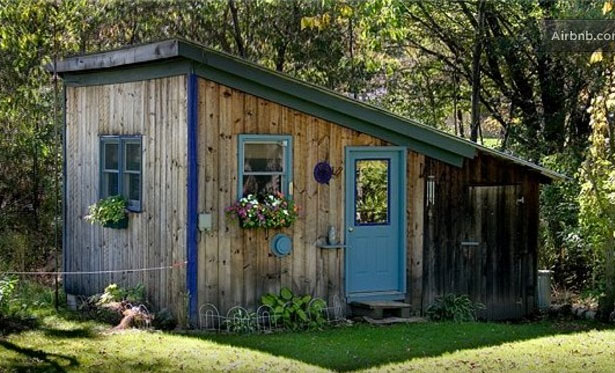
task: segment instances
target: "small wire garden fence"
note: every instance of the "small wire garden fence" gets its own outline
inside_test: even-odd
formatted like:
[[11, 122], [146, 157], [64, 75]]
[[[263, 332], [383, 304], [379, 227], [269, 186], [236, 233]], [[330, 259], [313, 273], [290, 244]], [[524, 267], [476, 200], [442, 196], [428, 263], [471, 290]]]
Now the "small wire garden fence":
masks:
[[[221, 314], [218, 309], [214, 304], [210, 303], [203, 304], [199, 309], [199, 329], [214, 332], [243, 333], [267, 333], [279, 330], [285, 330], [290, 328], [283, 314], [284, 310], [288, 309], [292, 307], [292, 302], [288, 302], [282, 309], [277, 312], [271, 307], [266, 305], [259, 306], [256, 311], [252, 311], [240, 306], [235, 306], [229, 309], [225, 315]], [[321, 325], [338, 323], [345, 320], [343, 306], [336, 295], [329, 306], [320, 298], [314, 298], [307, 305], [305, 315], [306, 319], [305, 325], [310, 325], [310, 321]]]

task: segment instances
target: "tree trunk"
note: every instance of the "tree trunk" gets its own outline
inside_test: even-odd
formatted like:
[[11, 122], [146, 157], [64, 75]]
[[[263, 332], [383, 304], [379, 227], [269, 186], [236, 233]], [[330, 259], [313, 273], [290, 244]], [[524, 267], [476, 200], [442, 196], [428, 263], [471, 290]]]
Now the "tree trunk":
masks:
[[471, 107], [471, 123], [470, 140], [476, 142], [478, 138], [478, 128], [480, 124], [480, 113], [479, 109], [480, 95], [480, 56], [482, 52], [482, 43], [484, 23], [484, 11], [485, 1], [481, 0], [478, 4], [477, 12], [478, 11], [477, 17], [476, 36], [473, 53], [472, 64], [472, 84]]
[[234, 0], [228, 0], [229, 9], [231, 13], [233, 24], [233, 36], [237, 46], [238, 52], [241, 57], [246, 58], [245, 48], [239, 22], [238, 11]]
[[458, 120], [459, 131], [459, 135], [461, 138], [465, 138], [465, 131], [463, 121], [463, 114], [461, 110], [457, 109], [456, 113]]

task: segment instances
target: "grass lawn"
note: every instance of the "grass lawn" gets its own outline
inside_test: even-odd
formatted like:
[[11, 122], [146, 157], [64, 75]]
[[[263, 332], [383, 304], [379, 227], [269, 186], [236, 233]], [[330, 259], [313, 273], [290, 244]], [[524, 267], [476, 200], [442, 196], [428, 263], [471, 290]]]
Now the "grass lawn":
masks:
[[524, 324], [476, 323], [431, 323], [377, 327], [363, 324], [320, 331], [297, 333], [278, 333], [266, 335], [217, 335], [198, 333], [172, 333], [131, 331], [113, 334], [107, 332], [109, 326], [88, 321], [75, 320], [69, 313], [43, 315], [38, 329], [0, 337], [0, 371], [91, 371], [102, 372], [147, 371], [151, 372], [196, 371], [322, 371], [330, 370], [415, 371], [435, 372], [444, 371], [464, 372], [487, 371], [573, 371], [594, 372], [615, 371], [615, 330], [600, 324], [578, 321], [528, 323]]

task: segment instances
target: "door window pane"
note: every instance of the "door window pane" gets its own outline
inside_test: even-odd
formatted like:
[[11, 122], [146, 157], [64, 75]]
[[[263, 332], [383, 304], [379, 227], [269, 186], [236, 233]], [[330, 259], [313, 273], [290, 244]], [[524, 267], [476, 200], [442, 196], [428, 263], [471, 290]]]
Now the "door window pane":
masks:
[[119, 162], [119, 143], [110, 143], [108, 142], [104, 144], [104, 168], [108, 170], [118, 170]]
[[141, 147], [139, 143], [127, 143], [125, 150], [125, 156], [126, 162], [125, 166], [126, 170], [131, 171], [140, 171], [141, 165]]
[[389, 160], [356, 160], [355, 175], [356, 194], [355, 197], [355, 220], [357, 225], [377, 225], [388, 224], [389, 196]]
[[245, 143], [244, 154], [244, 172], [283, 172], [284, 156], [284, 146], [276, 143]]

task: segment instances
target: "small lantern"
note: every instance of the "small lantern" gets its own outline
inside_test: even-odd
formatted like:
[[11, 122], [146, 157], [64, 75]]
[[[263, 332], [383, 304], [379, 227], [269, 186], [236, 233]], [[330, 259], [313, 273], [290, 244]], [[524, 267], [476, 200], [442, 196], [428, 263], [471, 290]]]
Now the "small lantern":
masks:
[[433, 206], [435, 203], [435, 176], [431, 175], [429, 177], [428, 175], [427, 186], [427, 201], [428, 205]]

